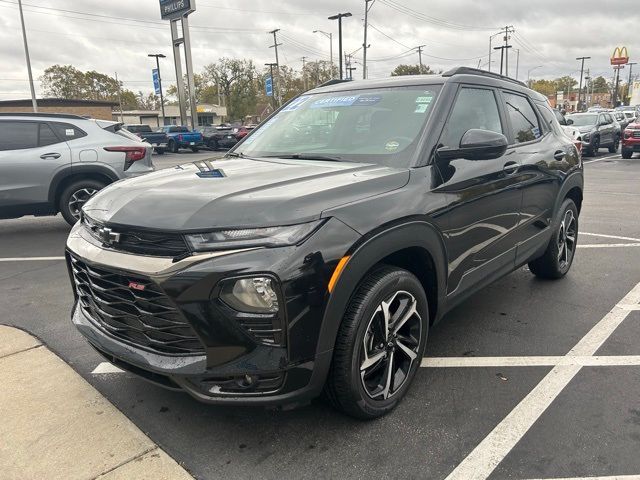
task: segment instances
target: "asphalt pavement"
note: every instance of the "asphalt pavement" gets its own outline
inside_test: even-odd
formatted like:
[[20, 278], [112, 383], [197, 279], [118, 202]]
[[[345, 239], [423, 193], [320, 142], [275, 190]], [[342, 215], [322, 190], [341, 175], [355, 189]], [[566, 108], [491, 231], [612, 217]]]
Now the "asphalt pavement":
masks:
[[[64, 262], [60, 260], [69, 228], [61, 218], [28, 218], [0, 221], [0, 323], [14, 325], [35, 335], [97, 389], [154, 442], [199, 479], [272, 478], [298, 478], [517, 479], [601, 478], [640, 480], [640, 222], [640, 158], [622, 160], [619, 155], [601, 155], [597, 159], [585, 158], [585, 198], [580, 221], [579, 248], [571, 273], [561, 281], [540, 281], [524, 267], [474, 295], [453, 311], [431, 331], [424, 362], [406, 398], [392, 414], [368, 424], [342, 416], [320, 401], [292, 411], [206, 406], [184, 394], [166, 391], [126, 373], [113, 372], [70, 324], [72, 295]], [[186, 153], [153, 157], [161, 168], [223, 154], [219, 152]]]

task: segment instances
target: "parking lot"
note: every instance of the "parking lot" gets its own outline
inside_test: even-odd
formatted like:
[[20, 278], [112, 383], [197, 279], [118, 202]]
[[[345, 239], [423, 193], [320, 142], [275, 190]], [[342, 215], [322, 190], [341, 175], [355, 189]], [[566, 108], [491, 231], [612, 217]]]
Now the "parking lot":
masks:
[[[213, 407], [198, 403], [187, 395], [163, 390], [126, 373], [114, 371], [81, 337], [70, 322], [72, 295], [65, 263], [61, 258], [69, 228], [61, 217], [0, 221], [0, 323], [25, 329], [43, 341], [196, 478], [350, 478], [511, 479], [608, 478], [640, 479], [640, 225], [638, 214], [640, 199], [640, 159], [601, 154], [598, 158], [585, 158], [585, 198], [581, 216], [579, 248], [571, 273], [560, 282], [539, 281], [524, 268], [487, 287], [450, 313], [431, 331], [425, 360], [410, 392], [396, 411], [379, 420], [364, 424], [337, 413], [321, 401], [292, 411]], [[223, 151], [154, 156], [157, 168], [223, 155]]]

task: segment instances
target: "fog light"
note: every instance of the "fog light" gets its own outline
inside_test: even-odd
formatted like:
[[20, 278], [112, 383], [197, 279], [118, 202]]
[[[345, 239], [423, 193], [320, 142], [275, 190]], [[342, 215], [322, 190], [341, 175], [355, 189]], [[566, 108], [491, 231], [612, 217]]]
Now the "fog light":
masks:
[[273, 280], [268, 277], [253, 277], [249, 278], [239, 279], [234, 282], [229, 282], [224, 285], [220, 294], [221, 300], [234, 309], [240, 312], [253, 313], [273, 313], [278, 312], [279, 308], [277, 295], [273, 287]]

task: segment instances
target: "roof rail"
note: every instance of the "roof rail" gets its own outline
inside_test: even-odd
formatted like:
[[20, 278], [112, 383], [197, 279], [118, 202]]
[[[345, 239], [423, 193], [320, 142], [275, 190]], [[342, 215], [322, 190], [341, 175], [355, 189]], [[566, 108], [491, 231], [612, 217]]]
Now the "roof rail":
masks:
[[5, 112], [0, 113], [0, 117], [14, 116], [23, 117], [38, 117], [61, 118], [81, 120], [86, 120], [90, 118], [72, 114], [56, 113], [33, 113], [17, 112], [15, 113]]
[[456, 67], [442, 74], [443, 77], [451, 77], [451, 76], [467, 74], [472, 75], [479, 75], [493, 78], [511, 82], [528, 88], [524, 82], [502, 75], [496, 73], [474, 68], [468, 67]]
[[332, 79], [318, 86], [317, 88], [320, 88], [334, 85], [342, 83], [350, 82], [353, 80], [345, 79], [339, 79], [335, 78], [337, 79]]

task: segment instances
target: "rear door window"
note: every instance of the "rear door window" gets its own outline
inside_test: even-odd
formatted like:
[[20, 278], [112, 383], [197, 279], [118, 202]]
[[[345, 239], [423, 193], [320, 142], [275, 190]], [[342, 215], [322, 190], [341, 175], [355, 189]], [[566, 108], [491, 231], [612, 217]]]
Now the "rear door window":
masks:
[[50, 126], [45, 123], [39, 123], [39, 137], [38, 146], [42, 147], [55, 144], [62, 142], [58, 138], [53, 131]]
[[26, 122], [0, 121], [0, 150], [4, 151], [9, 150], [17, 150], [35, 148], [38, 146], [39, 123], [35, 122]]
[[540, 127], [539, 120], [529, 100], [524, 96], [508, 92], [503, 92], [505, 100], [507, 113], [510, 119], [515, 143], [524, 143], [537, 140], [542, 136], [542, 131]]

